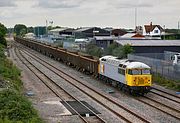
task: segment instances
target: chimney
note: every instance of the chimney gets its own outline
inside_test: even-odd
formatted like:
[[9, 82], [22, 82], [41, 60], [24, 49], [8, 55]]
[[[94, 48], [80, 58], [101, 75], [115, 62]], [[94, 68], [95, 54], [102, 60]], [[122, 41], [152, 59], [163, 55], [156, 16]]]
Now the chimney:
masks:
[[150, 24], [150, 30], [152, 30], [152, 21]]

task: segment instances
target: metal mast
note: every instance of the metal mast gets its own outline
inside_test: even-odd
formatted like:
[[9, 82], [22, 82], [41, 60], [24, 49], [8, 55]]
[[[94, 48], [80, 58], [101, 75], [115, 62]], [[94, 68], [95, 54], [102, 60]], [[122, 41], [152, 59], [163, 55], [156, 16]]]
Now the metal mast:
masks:
[[137, 26], [137, 8], [135, 8], [135, 30]]

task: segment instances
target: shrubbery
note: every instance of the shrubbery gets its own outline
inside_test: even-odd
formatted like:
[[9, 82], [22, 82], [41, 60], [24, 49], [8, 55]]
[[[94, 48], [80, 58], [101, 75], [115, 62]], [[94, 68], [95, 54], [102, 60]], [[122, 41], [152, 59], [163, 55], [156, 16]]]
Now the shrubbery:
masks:
[[38, 123], [42, 122], [39, 118], [36, 111], [33, 108], [30, 102], [24, 97], [19, 93], [13, 90], [7, 89], [8, 90], [1, 91], [0, 94], [0, 119], [4, 119], [7, 118], [13, 121], [21, 121], [25, 123], [28, 122]]
[[180, 91], [180, 81], [171, 80], [163, 77], [160, 75], [153, 75], [153, 81], [158, 84], [162, 86], [164, 86], [171, 89], [178, 91]]
[[4, 25], [0, 24], [0, 84], [3, 89], [1, 90], [0, 91], [0, 123], [39, 123], [43, 122], [39, 117], [36, 111], [32, 106], [31, 102], [23, 95], [22, 88], [22, 83], [20, 79], [20, 75], [21, 71], [15, 66], [13, 65], [12, 61], [8, 60], [4, 54], [4, 49], [7, 43], [4, 37], [5, 36], [6, 28], [5, 29]]
[[128, 44], [123, 46], [116, 44], [118, 43], [114, 43], [110, 45], [104, 50], [100, 48], [94, 44], [88, 44], [86, 47], [86, 53], [91, 54], [89, 55], [100, 57], [104, 55], [111, 55], [121, 58], [127, 58], [127, 54], [132, 53], [134, 52], [133, 48]]
[[90, 55], [94, 56], [101, 57], [103, 52], [102, 49], [93, 44], [88, 44], [90, 45], [87, 45], [86, 49], [86, 53], [88, 53]]
[[104, 54], [107, 55], [111, 55], [115, 56], [119, 58], [127, 58], [127, 55], [134, 52], [133, 48], [128, 44], [123, 46], [116, 44], [118, 43], [114, 43], [110, 45], [109, 45], [107, 49], [106, 48]]

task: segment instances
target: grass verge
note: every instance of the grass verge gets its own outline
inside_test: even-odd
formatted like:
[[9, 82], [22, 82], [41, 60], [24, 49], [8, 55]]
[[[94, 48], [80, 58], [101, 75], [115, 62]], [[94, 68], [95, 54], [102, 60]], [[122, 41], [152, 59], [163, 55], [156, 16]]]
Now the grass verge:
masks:
[[12, 61], [8, 60], [4, 54], [4, 46], [0, 44], [0, 88], [2, 88], [0, 91], [0, 123], [43, 123], [43, 122], [38, 115], [37, 111], [34, 109], [31, 103], [23, 94], [22, 90], [23, 84], [21, 80], [20, 79], [21, 72], [17, 67], [13, 65]]

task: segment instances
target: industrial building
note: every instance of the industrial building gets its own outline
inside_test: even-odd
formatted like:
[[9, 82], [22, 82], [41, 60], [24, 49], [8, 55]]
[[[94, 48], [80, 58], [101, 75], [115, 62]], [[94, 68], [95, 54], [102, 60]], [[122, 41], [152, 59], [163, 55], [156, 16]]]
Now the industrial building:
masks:
[[102, 29], [98, 27], [84, 27], [80, 28], [74, 31], [74, 34], [75, 38], [91, 38], [95, 36], [110, 36], [110, 32], [104, 29]]
[[180, 52], [180, 40], [116, 40], [114, 41], [121, 45], [124, 45], [128, 44], [132, 46], [136, 54], [137, 53], [164, 53], [164, 51]]

